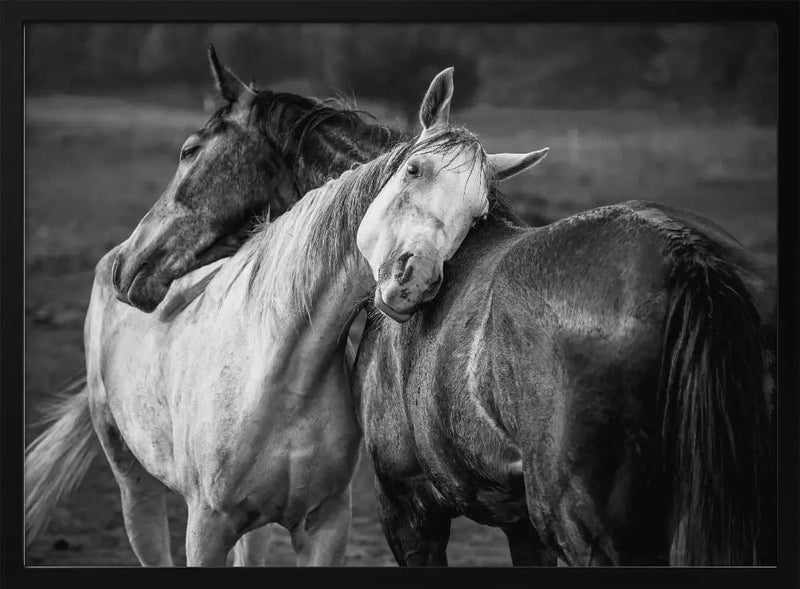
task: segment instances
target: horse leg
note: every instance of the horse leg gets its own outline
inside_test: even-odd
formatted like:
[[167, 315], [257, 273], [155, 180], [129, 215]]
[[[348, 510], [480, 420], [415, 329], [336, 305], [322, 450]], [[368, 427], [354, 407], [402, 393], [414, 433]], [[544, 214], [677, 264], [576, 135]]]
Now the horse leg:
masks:
[[413, 489], [403, 485], [382, 483], [376, 476], [376, 493], [378, 501], [380, 521], [386, 538], [395, 558], [400, 566], [447, 566], [446, 549], [450, 534], [451, 516], [441, 508], [429, 488], [422, 486]]
[[228, 554], [240, 536], [235, 520], [228, 514], [214, 509], [200, 501], [191, 501], [188, 506], [188, 516], [186, 536], [186, 556], [187, 566], [225, 566]]
[[507, 538], [509, 545], [513, 566], [557, 566], [556, 555], [546, 547], [528, 517], [524, 517], [516, 522], [502, 528]]
[[[547, 472], [537, 471], [537, 462], [531, 458], [535, 454], [531, 453], [522, 460], [525, 480], [526, 499], [530, 520], [534, 529], [546, 534], [545, 540], [552, 551], [556, 553], [558, 566], [613, 566], [621, 564], [616, 548], [601, 520], [597, 502], [586, 490], [580, 480], [576, 477], [558, 479], [554, 478], [546, 479], [543, 475]], [[557, 500], [544, 504], [540, 497], [546, 493]]]
[[95, 410], [93, 416], [96, 432], [120, 490], [122, 508], [125, 527], [132, 548], [142, 566], [174, 566], [170, 549], [170, 541], [166, 505], [166, 486], [146, 471], [134, 456], [122, 438], [116, 425], [107, 413]]
[[233, 566], [242, 567], [262, 567], [267, 566], [267, 557], [272, 531], [268, 524], [251, 531], [243, 535], [236, 544], [231, 552], [229, 560]]
[[326, 501], [309, 514], [301, 524], [291, 530], [291, 539], [297, 558], [297, 566], [343, 566], [345, 560], [347, 543], [350, 531], [351, 515], [351, 490], [349, 485], [344, 493]]

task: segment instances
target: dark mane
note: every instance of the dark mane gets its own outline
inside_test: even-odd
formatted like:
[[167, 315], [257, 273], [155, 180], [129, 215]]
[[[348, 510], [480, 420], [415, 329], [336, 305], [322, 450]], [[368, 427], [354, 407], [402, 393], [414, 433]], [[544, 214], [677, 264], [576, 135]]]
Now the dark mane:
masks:
[[530, 225], [518, 215], [514, 209], [514, 205], [512, 200], [498, 189], [496, 185], [492, 184], [489, 191], [489, 210], [488, 217], [495, 220], [506, 222], [514, 226], [525, 227]]
[[[396, 129], [378, 123], [374, 116], [342, 98], [314, 99], [287, 92], [275, 92], [268, 90], [257, 90], [251, 106], [251, 115], [262, 132], [283, 155], [284, 162], [291, 171], [299, 194], [304, 194], [356, 165], [372, 160], [402, 142], [415, 142], [419, 137], [411, 137]], [[492, 184], [489, 192], [490, 207], [489, 216], [517, 225], [527, 224], [515, 214], [511, 201]], [[437, 147], [448, 149], [460, 144], [479, 141], [475, 134], [461, 127], [448, 127], [446, 134], [436, 136]], [[208, 132], [223, 126], [234, 107], [230, 104], [226, 104], [217, 110], [204, 127]]]
[[258, 91], [250, 109], [257, 124], [266, 137], [270, 139], [283, 155], [285, 163], [295, 177], [302, 194], [336, 176], [356, 163], [362, 163], [372, 159], [405, 138], [401, 132], [378, 123], [374, 116], [340, 99], [320, 100], [283, 92], [266, 91]]

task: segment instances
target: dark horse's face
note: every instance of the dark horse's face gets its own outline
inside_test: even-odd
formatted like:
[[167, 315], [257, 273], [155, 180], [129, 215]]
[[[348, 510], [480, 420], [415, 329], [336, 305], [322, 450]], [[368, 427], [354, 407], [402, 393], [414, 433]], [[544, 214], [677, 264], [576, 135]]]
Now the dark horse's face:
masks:
[[112, 280], [118, 299], [146, 312], [152, 312], [165, 296], [172, 281], [192, 270], [231, 254], [236, 250], [254, 224], [256, 216], [264, 211], [273, 217], [280, 215], [299, 199], [295, 185], [278, 149], [258, 126], [252, 112], [255, 93], [219, 63], [211, 47], [209, 56], [218, 91], [227, 104], [208, 121], [205, 127], [188, 138], [181, 149], [179, 164], [174, 176], [164, 192], [119, 250], [113, 265]]

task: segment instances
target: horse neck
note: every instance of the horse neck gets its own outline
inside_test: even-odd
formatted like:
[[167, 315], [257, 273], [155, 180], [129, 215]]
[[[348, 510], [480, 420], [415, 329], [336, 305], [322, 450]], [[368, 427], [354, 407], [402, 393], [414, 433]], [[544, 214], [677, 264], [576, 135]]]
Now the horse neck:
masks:
[[[308, 214], [302, 203], [276, 222], [276, 235], [252, 240], [253, 251], [241, 253], [245, 260], [236, 282], [236, 289], [243, 293], [243, 299], [233, 298], [233, 307], [244, 302], [247, 325], [260, 340], [259, 347], [267, 357], [269, 371], [285, 379], [288, 375], [299, 387], [312, 386], [330, 369], [338, 354], [344, 355], [347, 332], [361, 305], [374, 287], [374, 280], [368, 264], [355, 245], [355, 228], [348, 239], [336, 239], [349, 245], [335, 257], [336, 263], [330, 264], [318, 245], [294, 250], [285, 256], [277, 234], [295, 235], [299, 228], [289, 223], [296, 214], [302, 217]], [[304, 256], [309, 264], [302, 287], [306, 298], [299, 300], [295, 289], [290, 286], [293, 268], [290, 259]], [[273, 256], [272, 262], [262, 263], [271, 252]]]
[[333, 371], [342, 370], [349, 328], [369, 290], [369, 285], [374, 286], [368, 265], [359, 258], [329, 274], [321, 274], [312, 285], [308, 314], [300, 314], [293, 309], [284, 314], [277, 314], [270, 319], [272, 323], [270, 340], [275, 343], [266, 351], [270, 375], [284, 381], [291, 380], [297, 390], [313, 396], [320, 387], [320, 382]]
[[323, 360], [338, 352], [343, 354], [349, 328], [363, 302], [374, 287], [374, 282], [368, 265], [361, 255], [356, 255], [348, 263], [329, 276], [320, 278], [314, 286], [309, 315], [297, 326], [303, 333], [303, 340], [311, 358]]

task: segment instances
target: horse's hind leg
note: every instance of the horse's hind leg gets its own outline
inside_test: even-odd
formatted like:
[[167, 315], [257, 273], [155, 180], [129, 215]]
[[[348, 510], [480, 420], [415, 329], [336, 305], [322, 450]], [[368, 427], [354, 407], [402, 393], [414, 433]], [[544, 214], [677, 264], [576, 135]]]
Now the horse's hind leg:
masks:
[[236, 544], [233, 549], [230, 560], [233, 566], [242, 567], [262, 567], [267, 565], [267, 560], [268, 550], [272, 533], [272, 529], [268, 524], [243, 535]]
[[120, 490], [122, 508], [126, 531], [133, 550], [140, 562], [144, 566], [173, 566], [170, 548], [170, 543], [166, 504], [166, 487], [143, 468], [123, 440], [114, 422], [106, 414], [99, 418], [95, 411], [95, 429]]
[[381, 524], [388, 543], [397, 561], [400, 566], [448, 566], [446, 550], [450, 535], [451, 515], [443, 510], [427, 485], [416, 485], [413, 489], [405, 485], [382, 482], [376, 476], [376, 493], [378, 501]]
[[502, 528], [508, 540], [513, 566], [557, 566], [556, 554], [547, 548], [541, 540], [539, 535], [533, 526], [529, 518], [526, 516], [513, 524]]
[[305, 521], [291, 531], [292, 544], [297, 555], [297, 562], [299, 566], [343, 566], [345, 559], [347, 542], [349, 537], [351, 520], [351, 491], [349, 485], [347, 490], [337, 497], [328, 500], [307, 516]]

